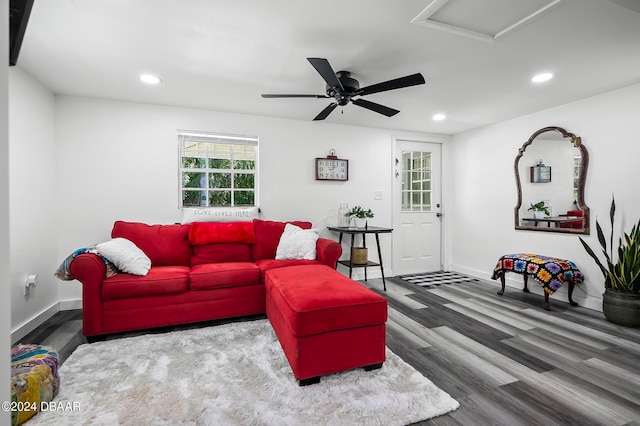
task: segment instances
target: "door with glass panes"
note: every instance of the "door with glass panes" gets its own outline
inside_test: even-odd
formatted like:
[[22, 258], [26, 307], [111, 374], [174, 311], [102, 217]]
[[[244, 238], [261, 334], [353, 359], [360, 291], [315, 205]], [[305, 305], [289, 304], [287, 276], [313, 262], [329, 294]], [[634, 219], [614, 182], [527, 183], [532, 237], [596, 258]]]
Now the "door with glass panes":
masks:
[[393, 274], [398, 275], [437, 271], [441, 270], [441, 216], [440, 212], [441, 194], [441, 145], [436, 143], [396, 140], [394, 166], [394, 191]]

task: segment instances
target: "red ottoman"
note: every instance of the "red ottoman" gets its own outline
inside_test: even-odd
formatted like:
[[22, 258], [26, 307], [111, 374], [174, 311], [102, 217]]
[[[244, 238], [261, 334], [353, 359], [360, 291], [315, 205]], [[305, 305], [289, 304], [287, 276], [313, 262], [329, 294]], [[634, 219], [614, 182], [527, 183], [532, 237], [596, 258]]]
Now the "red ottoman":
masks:
[[280, 268], [267, 271], [265, 275], [266, 297], [266, 312], [297, 380], [303, 385], [319, 382], [322, 375], [363, 367], [368, 370], [380, 368], [385, 360], [385, 325], [387, 318], [387, 302], [385, 298], [323, 264]]

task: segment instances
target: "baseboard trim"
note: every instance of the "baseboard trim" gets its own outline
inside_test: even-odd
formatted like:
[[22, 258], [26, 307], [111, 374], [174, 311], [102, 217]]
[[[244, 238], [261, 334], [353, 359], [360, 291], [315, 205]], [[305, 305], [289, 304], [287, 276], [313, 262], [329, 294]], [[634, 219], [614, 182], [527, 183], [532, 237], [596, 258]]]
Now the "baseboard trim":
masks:
[[53, 305], [15, 329], [11, 334], [11, 343], [12, 345], [40, 326], [60, 311], [82, 309], [82, 299], [74, 299], [72, 300], [66, 300], [55, 303]]
[[59, 302], [60, 306], [60, 311], [74, 310], [78, 309], [82, 309], [82, 300], [80, 299], [73, 299], [69, 300], [63, 300]]
[[11, 334], [11, 341], [12, 345], [34, 330], [45, 322], [58, 312], [60, 311], [60, 303], [58, 302], [26, 322], [22, 325], [16, 328]]
[[[573, 299], [582, 307], [597, 311], [602, 313], [602, 299], [593, 297], [585, 294], [577, 284], [573, 294]], [[453, 264], [451, 267], [451, 271], [460, 273], [486, 281], [496, 283], [496, 288], [499, 289], [500, 284], [498, 280], [491, 280], [491, 275], [486, 272], [469, 268]], [[508, 287], [521, 290], [523, 286], [523, 279], [522, 275], [511, 273], [505, 275], [505, 285]], [[556, 300], [567, 303], [568, 295], [568, 286], [563, 286], [550, 297], [551, 300]], [[544, 296], [542, 287], [538, 285], [529, 285], [528, 287], [531, 293]]]

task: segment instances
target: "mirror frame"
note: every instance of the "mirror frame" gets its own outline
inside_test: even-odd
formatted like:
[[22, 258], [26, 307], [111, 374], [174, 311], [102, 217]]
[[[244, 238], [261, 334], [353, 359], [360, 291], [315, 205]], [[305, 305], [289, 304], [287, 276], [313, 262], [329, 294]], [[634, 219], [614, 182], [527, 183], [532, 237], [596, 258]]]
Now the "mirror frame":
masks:
[[[575, 234], [590, 234], [590, 221], [589, 208], [584, 202], [584, 190], [586, 177], [589, 161], [589, 157], [587, 149], [582, 143], [580, 138], [560, 127], [550, 126], [536, 131], [531, 136], [522, 146], [519, 150], [514, 162], [514, 171], [516, 180], [517, 192], [517, 203], [514, 209], [515, 230], [524, 230]], [[525, 226], [520, 224], [519, 212], [522, 204], [522, 193], [521, 182], [519, 174], [519, 162], [528, 146], [532, 144], [536, 137], [542, 134], [551, 131], [559, 133], [564, 139], [568, 139], [574, 146], [579, 149], [582, 159], [582, 165], [578, 179], [577, 198], [577, 208], [583, 211], [583, 225], [582, 229], [570, 228]]]

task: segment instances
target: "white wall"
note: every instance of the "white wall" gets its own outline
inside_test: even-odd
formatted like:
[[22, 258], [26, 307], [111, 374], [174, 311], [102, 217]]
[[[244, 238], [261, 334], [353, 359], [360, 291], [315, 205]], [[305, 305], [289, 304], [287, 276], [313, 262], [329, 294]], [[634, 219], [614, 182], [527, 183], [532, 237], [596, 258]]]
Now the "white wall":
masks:
[[[10, 292], [9, 233], [9, 129], [8, 115], [9, 111], [8, 104], [8, 70], [9, 40], [8, 42], [9, 15], [8, 17], [9, 5], [7, 0], [1, 0], [0, 5], [0, 57], [5, 57], [4, 65], [0, 67], [0, 282], [5, 293]], [[0, 401], [10, 401], [10, 318], [11, 306], [9, 297], [1, 297], [0, 302], [0, 353]], [[10, 424], [10, 413], [3, 410], [0, 414], [0, 424]]]
[[[260, 205], [263, 219], [284, 220], [300, 219], [312, 221], [315, 227], [323, 230], [321, 235], [336, 238], [325, 229], [327, 225], [337, 224], [337, 213], [340, 203], [359, 204], [374, 211], [376, 217], [369, 222], [373, 225], [391, 226], [392, 145], [394, 137], [425, 139], [424, 135], [396, 131], [277, 119], [264, 117], [66, 96], [57, 96], [56, 101], [56, 132], [58, 175], [57, 187], [58, 245], [58, 260], [62, 259], [77, 248], [107, 240], [115, 220], [141, 221], [148, 223], [173, 223], [181, 219], [178, 203], [178, 154], [176, 130], [183, 129], [259, 136]], [[339, 157], [349, 159], [349, 182], [314, 181], [314, 158], [327, 156], [332, 148]], [[60, 282], [60, 299], [62, 304], [82, 297], [79, 282]], [[383, 243], [383, 258], [391, 259], [391, 241]], [[382, 191], [384, 200], [374, 200], [374, 191]], [[377, 276], [372, 268], [371, 277]]]
[[[52, 275], [57, 266], [56, 203], [55, 103], [53, 94], [27, 73], [18, 67], [11, 67], [9, 74], [9, 127], [9, 184], [10, 190], [9, 205], [10, 219], [11, 321], [14, 332], [13, 341], [17, 340], [37, 326], [38, 321], [21, 328], [39, 314], [50, 312], [52, 307], [58, 305], [58, 280]], [[28, 274], [38, 274], [38, 286], [32, 289], [28, 296], [24, 296], [24, 284]]]
[[[588, 307], [601, 310], [602, 275], [582, 247], [576, 235], [514, 230], [513, 209], [516, 203], [516, 193], [513, 165], [518, 150], [534, 131], [547, 126], [559, 126], [581, 137], [590, 155], [585, 194], [585, 202], [591, 209], [591, 235], [585, 238], [593, 248], [599, 247], [595, 231], [595, 219], [600, 218], [606, 234], [608, 230], [608, 213], [612, 194], [614, 194], [620, 217], [624, 217], [626, 231], [640, 218], [640, 197], [638, 193], [640, 145], [640, 121], [637, 117], [640, 110], [640, 84], [455, 136], [450, 145], [449, 188], [455, 207], [450, 229], [451, 269], [488, 279], [499, 256], [507, 253], [532, 252], [574, 260], [586, 276], [586, 282], [574, 290], [574, 300]], [[522, 287], [520, 275], [508, 274], [508, 284]], [[566, 301], [566, 285], [552, 297]], [[530, 286], [535, 291], [542, 294], [540, 286]]]

